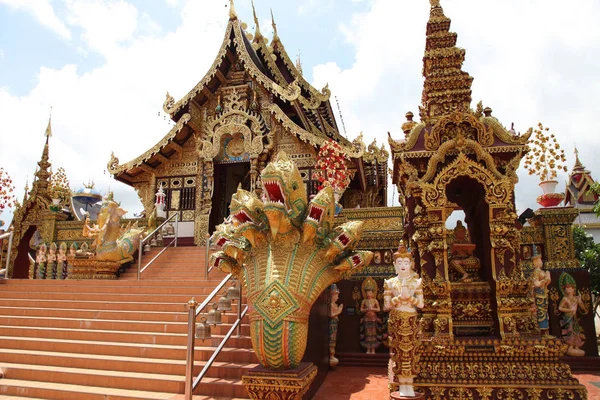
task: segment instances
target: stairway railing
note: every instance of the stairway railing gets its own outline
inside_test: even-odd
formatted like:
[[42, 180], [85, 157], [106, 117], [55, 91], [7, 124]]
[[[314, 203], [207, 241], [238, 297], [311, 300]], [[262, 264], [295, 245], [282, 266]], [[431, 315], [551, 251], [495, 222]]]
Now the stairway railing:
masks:
[[192, 400], [192, 394], [227, 342], [237, 328], [237, 336], [241, 337], [241, 322], [248, 310], [248, 305], [242, 311], [242, 288], [239, 284], [238, 311], [238, 315], [236, 320], [228, 332], [219, 344], [209, 359], [196, 379], [193, 379], [194, 353], [195, 347], [195, 326], [197, 317], [210, 302], [221, 290], [232, 277], [230, 272], [199, 306], [193, 297], [188, 303], [189, 310], [188, 315], [188, 335], [186, 359], [185, 400]]
[[[6, 257], [4, 278], [9, 279], [8, 273], [9, 271], [9, 265], [12, 247], [13, 237], [14, 233], [14, 229], [12, 226], [9, 231], [1, 235], [0, 236], [0, 240], [2, 240], [6, 238], [8, 238], [8, 244]], [[1, 269], [2, 259], [2, 250], [3, 250], [0, 246], [0, 267]]]
[[210, 271], [212, 270], [212, 266], [209, 268], [210, 239], [210, 235], [207, 233], [205, 236], [205, 251], [206, 249], [205, 258], [205, 280], [208, 280], [208, 276]]
[[[138, 251], [138, 258], [137, 279], [139, 282], [142, 273], [156, 260], [165, 252], [167, 248], [174, 244], [174, 247], [177, 247], [178, 231], [179, 217], [179, 213], [175, 213], [167, 219], [158, 227], [144, 238], [141, 238]], [[151, 260], [141, 269], [142, 256], [143, 248], [145, 243], [153, 237], [156, 232], [163, 228], [171, 219], [175, 218], [175, 234], [173, 240], [166, 246]]]

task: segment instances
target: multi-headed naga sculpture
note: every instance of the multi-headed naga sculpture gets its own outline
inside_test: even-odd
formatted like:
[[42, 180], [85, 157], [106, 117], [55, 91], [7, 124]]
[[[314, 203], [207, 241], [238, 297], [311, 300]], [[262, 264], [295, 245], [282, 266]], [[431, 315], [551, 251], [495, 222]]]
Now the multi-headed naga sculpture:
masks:
[[362, 230], [362, 221], [351, 221], [334, 228], [334, 195], [331, 187], [325, 187], [308, 203], [306, 189], [298, 169], [285, 153], [280, 152], [274, 161], [267, 165], [261, 175], [264, 192], [262, 201], [252, 193], [239, 188], [231, 199], [230, 218], [218, 226], [210, 242], [221, 250], [212, 255], [210, 264], [239, 276], [244, 284], [250, 308], [251, 337], [254, 350], [261, 364], [269, 369], [288, 369], [298, 367], [306, 348], [308, 329], [308, 319], [311, 307], [320, 294], [333, 283], [356, 272], [371, 261], [372, 253], [367, 251], [352, 251], [359, 241]]

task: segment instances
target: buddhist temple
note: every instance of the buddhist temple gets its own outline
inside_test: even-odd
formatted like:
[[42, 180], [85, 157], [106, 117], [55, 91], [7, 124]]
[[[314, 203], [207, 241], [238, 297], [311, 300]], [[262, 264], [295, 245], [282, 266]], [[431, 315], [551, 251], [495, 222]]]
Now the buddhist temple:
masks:
[[[439, 0], [430, 0], [422, 68], [424, 80], [418, 116], [408, 110], [405, 122], [387, 132], [387, 145], [363, 142], [362, 132], [350, 140], [338, 128], [327, 86], [318, 90], [305, 79], [299, 59], [294, 63], [286, 52], [272, 12], [273, 38], [264, 37], [253, 5], [254, 33], [249, 33], [230, 0], [228, 19], [220, 49], [207, 73], [179, 100], [167, 93], [162, 108], [174, 125], [151, 149], [139, 149], [139, 157], [122, 163], [113, 152], [106, 168], [113, 178], [134, 188], [144, 208], [142, 215], [130, 219], [112, 192], [103, 197], [91, 182], [64, 201], [52, 198], [50, 120], [33, 184], [16, 210], [8, 241], [0, 238], [7, 269], [0, 285], [0, 398], [77, 399], [334, 399], [344, 385], [326, 385], [333, 370], [353, 367], [359, 391], [377, 378], [364, 371], [375, 371], [384, 390], [371, 399], [580, 400], [592, 398], [573, 372], [596, 370], [599, 363], [589, 275], [575, 256], [572, 226], [578, 220], [595, 227], [591, 209], [597, 199], [586, 192], [594, 181], [577, 156], [566, 190], [565, 206], [538, 208], [525, 224], [518, 222], [515, 198], [517, 172], [532, 143], [529, 133], [520, 135], [506, 128], [481, 101], [472, 108], [472, 76], [463, 69], [465, 54]], [[398, 194], [401, 206], [388, 206], [388, 172]], [[448, 221], [456, 211], [465, 215], [450, 228]], [[323, 178], [328, 167], [335, 179]], [[324, 168], [323, 160], [331, 159], [334, 165]]]
[[246, 32], [246, 24], [240, 21], [232, 5], [222, 45], [209, 71], [184, 97], [176, 101], [168, 93], [162, 109], [176, 123], [159, 143], [136, 158], [123, 164], [113, 154], [108, 165], [108, 171], [118, 180], [135, 188], [147, 214], [151, 214], [157, 189], [162, 186], [166, 194], [168, 214], [179, 213], [183, 232], [197, 243], [228, 215], [229, 199], [240, 183], [247, 190], [262, 190], [258, 175], [277, 152], [285, 151], [300, 168], [309, 196], [316, 193], [317, 181], [314, 175], [314, 167], [318, 150], [326, 140], [332, 140], [339, 143], [347, 157], [353, 178], [340, 203], [348, 208], [386, 206], [387, 151], [374, 145], [366, 147], [360, 135], [352, 142], [340, 134], [330, 102], [331, 93], [327, 86], [318, 90], [305, 80], [302, 73], [289, 57], [279, 36], [274, 18], [272, 22], [274, 33], [272, 41], [262, 35], [258, 19], [254, 10], [255, 33]]

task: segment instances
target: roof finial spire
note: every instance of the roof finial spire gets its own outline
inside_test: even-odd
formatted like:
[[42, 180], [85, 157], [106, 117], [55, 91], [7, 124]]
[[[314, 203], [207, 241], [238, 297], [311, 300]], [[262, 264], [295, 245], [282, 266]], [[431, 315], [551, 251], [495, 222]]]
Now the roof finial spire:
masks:
[[270, 9], [272, 19], [273, 35], [273, 41], [274, 41], [279, 38], [278, 37], [277, 29], [273, 14], [272, 9]]
[[52, 110], [52, 105], [50, 108], [50, 114], [48, 124], [45, 133], [46, 138], [47, 136], [47, 141], [49, 137], [52, 136], [51, 124]]
[[254, 38], [255, 42], [259, 37], [262, 37], [262, 35], [260, 31], [259, 21], [257, 16], [253, 0], [251, 0], [252, 8], [253, 12], [253, 16], [255, 24], [255, 36], [254, 34], [255, 40]]
[[423, 60], [423, 66], [424, 86], [422, 94], [422, 105], [420, 109], [421, 121], [434, 123], [438, 118], [451, 112], [461, 112], [466, 113], [470, 112], [472, 76], [462, 70], [466, 50], [456, 47], [457, 34], [450, 31], [451, 19], [445, 16], [439, 0], [430, 0], [431, 7], [429, 20], [427, 23], [425, 53]]
[[579, 152], [577, 148], [578, 147], [575, 147], [574, 152], [576, 159], [575, 164], [573, 168], [573, 172], [578, 171], [580, 172], [585, 170], [585, 168], [581, 162], [579, 158]]
[[231, 20], [237, 19], [237, 15], [235, 10], [234, 1], [235, 0], [230, 0], [229, 18]]
[[33, 192], [39, 195], [46, 194], [49, 184], [49, 179], [52, 173], [51, 170], [51, 164], [49, 161], [49, 138], [51, 135], [51, 117], [50, 117], [46, 131], [45, 135], [46, 139], [41, 158], [37, 165], [39, 169], [36, 166], [36, 171], [34, 175], [34, 183], [32, 184], [32, 188]]
[[301, 61], [300, 57], [301, 53], [299, 48], [296, 61], [296, 69], [301, 73], [299, 74], [303, 74]]
[[28, 198], [29, 187], [28, 184], [28, 176], [26, 176], [26, 184], [25, 184], [23, 200], [22, 204], [26, 203], [25, 202]]

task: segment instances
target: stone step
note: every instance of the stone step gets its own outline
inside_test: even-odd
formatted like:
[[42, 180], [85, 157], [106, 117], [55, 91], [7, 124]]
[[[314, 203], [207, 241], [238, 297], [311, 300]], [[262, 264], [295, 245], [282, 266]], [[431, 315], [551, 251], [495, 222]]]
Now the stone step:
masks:
[[47, 400], [134, 400], [144, 400], [169, 399], [173, 396], [173, 393], [115, 389], [108, 389], [105, 387], [98, 387], [53, 383], [37, 381], [7, 379], [2, 379], [2, 385], [0, 385], [0, 394], [8, 396], [22, 396], [26, 398], [41, 398]]
[[[107, 341], [125, 343], [130, 343], [168, 345], [177, 345], [184, 346], [187, 342], [187, 335], [183, 333], [176, 334], [149, 332], [78, 329], [63, 329], [52, 327], [48, 328], [32, 327], [4, 326], [0, 326], [0, 332], [6, 336], [70, 340], [97, 341]], [[232, 347], [243, 347], [248, 348], [252, 346], [249, 337], [238, 337], [234, 335], [229, 339], [228, 345]], [[220, 342], [224, 335], [217, 335], [216, 332], [210, 342], [206, 341], [207, 345], [216, 347]], [[216, 328], [212, 327], [210, 328], [216, 331]]]
[[187, 322], [188, 318], [188, 313], [183, 310], [179, 312], [143, 311], [115, 310], [98, 310], [88, 309], [84, 310], [80, 309], [54, 308], [21, 308], [0, 306], [0, 317], [3, 316], [46, 317], [75, 319], [114, 320], [140, 320], [154, 322]]
[[[0, 398], [117, 400], [148, 399], [170, 399], [183, 392], [188, 322], [187, 302], [193, 297], [201, 303], [226, 274], [217, 270], [212, 271], [205, 282], [205, 249], [198, 247], [168, 248], [137, 280], [137, 263], [133, 263], [117, 280], [0, 280], [0, 366], [6, 375], [0, 382]], [[241, 382], [241, 375], [258, 364], [252, 348], [247, 316], [241, 326], [242, 337], [232, 336], [197, 389], [194, 399], [248, 399]], [[199, 373], [237, 317], [238, 303], [234, 302], [232, 311], [223, 316], [224, 324], [212, 328], [213, 338], [205, 341], [196, 340], [194, 376]], [[153, 258], [161, 249], [153, 249], [142, 257], [143, 265]]]
[[[176, 312], [148, 311], [114, 310], [74, 309], [46, 308], [26, 308], [8, 307], [4, 306], [0, 308], [0, 317], [5, 316], [22, 317], [45, 317], [75, 319], [98, 320], [120, 320], [152, 322], [175, 322], [179, 323], [188, 321], [188, 312], [184, 311]], [[222, 315], [221, 322], [228, 323], [233, 323], [237, 318], [237, 305], [232, 303], [232, 310]], [[211, 309], [209, 306], [203, 313]]]
[[[0, 349], [17, 349], [39, 351], [60, 352], [84, 354], [90, 354], [132, 357], [141, 357], [161, 359], [186, 359], [186, 345], [165, 345], [126, 343], [99, 341], [71, 340], [19, 337], [0, 336]], [[224, 362], [257, 363], [257, 358], [251, 348], [242, 348], [224, 347], [216, 360]], [[196, 341], [194, 359], [199, 360], [207, 360], [212, 354], [215, 348], [206, 346], [200, 341]], [[244, 333], [242, 328], [242, 334], [247, 336], [248, 332]]]
[[[60, 367], [85, 368], [118, 371], [125, 371], [145, 373], [153, 373], [158, 371], [162, 374], [185, 376], [185, 360], [158, 359], [100, 355], [88, 355], [83, 359], [79, 353], [70, 353], [35, 351], [26, 351], [18, 349], [0, 349], [0, 365], [6, 363], [40, 365]], [[207, 377], [234, 378], [240, 378], [247, 370], [256, 367], [258, 363], [236, 363], [215, 361], [207, 372]], [[196, 360], [194, 364], [194, 376], [198, 375], [207, 361]]]
[[1, 363], [6, 379], [38, 381], [53, 383], [80, 385], [133, 390], [160, 391], [175, 393], [183, 393], [185, 376], [169, 375], [154, 373], [144, 373], [121, 371], [113, 371], [90, 369], [62, 367], [39, 365]]
[[[132, 320], [106, 320], [52, 317], [38, 317], [12, 316], [0, 315], [0, 326], [41, 327], [49, 328], [74, 329], [106, 330], [117, 331], [134, 331], [185, 334], [187, 331], [187, 320], [184, 322], [175, 322]], [[222, 333], [231, 327], [231, 324], [225, 323], [221, 325], [218, 325], [213, 329], [215, 333]], [[249, 326], [242, 326], [242, 332], [249, 328]]]
[[[123, 390], [153, 392], [184, 393], [185, 376], [181, 376], [152, 373], [143, 373], [119, 371], [112, 371], [62, 367], [3, 363], [2, 367], [5, 373], [5, 377], [2, 381], [8, 380], [19, 381], [34, 381], [41, 383], [68, 385], [74, 385], [88, 387], [104, 388], [108, 391], [116, 390]], [[241, 379], [235, 378], [226, 378], [204, 377], [197, 390], [198, 393], [209, 390], [217, 396], [226, 396], [237, 397], [244, 396], [246, 392], [241, 383]]]
[[[198, 280], [191, 282], [171, 282], [164, 284], [153, 281], [149, 281], [129, 282], [118, 280], [78, 280], [74, 279], [60, 280], [46, 280], [12, 279], [0, 279], [0, 286], [4, 289], [3, 285], [11, 286], [14, 285], [25, 285], [29, 287], [40, 285], [52, 285], [75, 286], [80, 286], [83, 284], [90, 287], [94, 286], [109, 287], [118, 287], [125, 286], [133, 288], [146, 287], [155, 287], [172, 286], [181, 288], [196, 287], [206, 282], [203, 275]], [[213, 271], [211, 271], [207, 285], [209, 284], [214, 286], [214, 284], [220, 282], [223, 278], [212, 278]], [[226, 274], [219, 271], [224, 277]]]
[[0, 299], [0, 306], [4, 307], [11, 306], [15, 308], [28, 307], [38, 307], [42, 306], [54, 308], [82, 309], [87, 310], [91, 309], [96, 310], [112, 310], [135, 311], [150, 311], [173, 312], [187, 312], [188, 307], [186, 303], [170, 303], [148, 302], [130, 302], [124, 303], [104, 301], [81, 301], [75, 302], [67, 300], [44, 299], [43, 303], [38, 300], [18, 299], [9, 298], [5, 299]]
[[105, 285], [95, 286], [97, 285], [83, 285], [83, 281], [79, 281], [79, 285], [65, 285], [61, 283], [69, 281], [62, 281], [46, 280], [50, 284], [33, 286], [23, 285], [7, 285], [2, 287], [2, 293], [17, 292], [21, 292], [26, 289], [31, 292], [40, 293], [58, 293], [62, 292], [77, 293], [112, 293], [157, 295], [166, 294], [178, 294], [183, 295], [206, 294], [210, 293], [221, 280], [209, 281], [199, 281], [190, 286], [184, 287], [169, 286], [165, 287], [147, 286], [138, 287], [134, 286], [125, 286], [113, 287]]
[[80, 301], [102, 301], [125, 302], [145, 302], [152, 303], [158, 300], [163, 303], [170, 303], [187, 304], [189, 300], [194, 296], [199, 303], [213, 290], [209, 288], [205, 288], [205, 293], [200, 293], [200, 290], [193, 294], [179, 294], [161, 295], [160, 297], [143, 294], [105, 293], [89, 293], [79, 292], [75, 293], [59, 292], [5, 292], [0, 289], [0, 298], [27, 299], [34, 299], [43, 300], [47, 299], [60, 300], [70, 300], [75, 302]]

